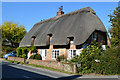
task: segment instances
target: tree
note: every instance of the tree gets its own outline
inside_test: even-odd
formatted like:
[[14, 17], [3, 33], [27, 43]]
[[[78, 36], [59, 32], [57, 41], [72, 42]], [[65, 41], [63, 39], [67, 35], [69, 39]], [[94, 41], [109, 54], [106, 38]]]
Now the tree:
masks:
[[12, 41], [12, 43], [15, 42], [16, 43], [20, 43], [20, 42], [26, 33], [27, 33], [26, 30], [23, 25], [20, 25], [16, 23], [10, 22], [3, 22], [5, 23], [1, 25], [2, 29], [2, 38], [5, 39]]
[[113, 46], [119, 46], [120, 44], [120, 7], [117, 7], [116, 10], [113, 11], [113, 15], [107, 15], [110, 16], [110, 21], [109, 22], [111, 23], [111, 27], [109, 31], [111, 36], [111, 42]]

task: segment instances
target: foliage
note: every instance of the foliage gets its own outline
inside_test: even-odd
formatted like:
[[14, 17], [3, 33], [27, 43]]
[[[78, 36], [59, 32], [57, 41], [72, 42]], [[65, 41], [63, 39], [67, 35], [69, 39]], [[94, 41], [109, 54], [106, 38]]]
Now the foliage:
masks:
[[110, 48], [105, 51], [105, 55], [101, 58], [101, 66], [102, 66], [101, 70], [103, 73], [104, 74], [120, 74], [120, 47], [116, 47], [118, 48]]
[[30, 59], [42, 60], [42, 58], [40, 54], [32, 54], [34, 55], [30, 56]]
[[27, 58], [27, 55], [26, 54], [22, 54], [22, 58]]
[[100, 63], [95, 62], [95, 60], [101, 60], [101, 56], [102, 56], [104, 52], [101, 47], [101, 44], [94, 41], [92, 42], [91, 43], [87, 48], [82, 50], [82, 53], [80, 53], [80, 56], [75, 56], [71, 61], [76, 63], [80, 62], [81, 63], [81, 67], [77, 68], [77, 70], [78, 72], [83, 74], [86, 73], [91, 73], [95, 72], [96, 74], [96, 70], [100, 70], [98, 68], [100, 67], [98, 67]]
[[26, 58], [27, 58], [27, 54], [29, 50], [29, 48], [23, 47], [19, 47], [16, 49], [17, 53], [17, 57]]
[[56, 60], [59, 61], [64, 61], [66, 59], [65, 55], [61, 55], [57, 57]]
[[2, 53], [3, 51], [6, 55], [6, 53], [10, 53], [11, 51], [15, 51], [17, 49], [15, 48], [14, 48], [6, 46], [2, 46]]
[[31, 50], [33, 52], [37, 52], [36, 47], [35, 46], [31, 46], [29, 50]]
[[16, 50], [16, 48], [14, 48], [6, 46], [2, 46], [2, 53], [1, 57], [2, 57], [6, 54]]
[[74, 56], [76, 57], [72, 58], [70, 62], [75, 62], [73, 63], [79, 62], [80, 58], [79, 60], [79, 56]]
[[100, 59], [103, 53], [103, 51], [101, 47], [101, 44], [100, 44], [96, 42], [92, 42], [87, 48], [82, 50], [82, 54], [80, 54], [79, 61], [80, 63], [81, 61], [82, 65], [79, 71], [81, 71], [81, 73], [88, 73], [95, 72], [97, 70], [99, 63], [96, 63], [95, 60], [102, 60]]
[[6, 53], [9, 53], [15, 49], [10, 48], [12, 47], [7, 47], [5, 50]]
[[[84, 74], [93, 73], [108, 75], [111, 74], [120, 74], [120, 47], [112, 48], [107, 48], [106, 52], [105, 50], [104, 52], [101, 48], [101, 44], [93, 42], [85, 49], [84, 49], [80, 55], [81, 56], [76, 56], [70, 61], [75, 62], [77, 62], [75, 63], [79, 62], [81, 63], [81, 67], [79, 67], [77, 68], [77, 72]], [[96, 62], [95, 60], [100, 60], [100, 62]]]
[[109, 31], [111, 36], [111, 42], [113, 46], [118, 46], [119, 45], [120, 47], [120, 7], [117, 7], [115, 11], [114, 9], [113, 15], [109, 15], [110, 17], [110, 21], [109, 22], [111, 23], [111, 27]]
[[4, 38], [8, 40], [11, 40], [13, 42], [19, 43], [26, 33], [26, 31], [23, 25], [19, 25], [15, 23], [11, 22], [3, 22], [5, 23], [1, 25], [2, 29], [2, 36], [3, 40]]
[[17, 57], [22, 57], [22, 51], [21, 47], [19, 47], [16, 49], [17, 55]]
[[16, 49], [17, 53], [17, 57], [26, 58], [27, 58], [27, 55], [30, 50], [33, 52], [37, 52], [36, 47], [32, 46], [30, 48], [26, 47], [19, 47]]

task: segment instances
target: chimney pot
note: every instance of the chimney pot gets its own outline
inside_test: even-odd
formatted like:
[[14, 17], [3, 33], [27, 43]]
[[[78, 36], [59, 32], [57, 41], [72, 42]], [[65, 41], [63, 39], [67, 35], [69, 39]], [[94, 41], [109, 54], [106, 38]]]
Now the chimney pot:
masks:
[[58, 10], [56, 18], [60, 17], [63, 13], [64, 14], [65, 13], [61, 10], [63, 10], [63, 6], [60, 6], [59, 8], [59, 12]]

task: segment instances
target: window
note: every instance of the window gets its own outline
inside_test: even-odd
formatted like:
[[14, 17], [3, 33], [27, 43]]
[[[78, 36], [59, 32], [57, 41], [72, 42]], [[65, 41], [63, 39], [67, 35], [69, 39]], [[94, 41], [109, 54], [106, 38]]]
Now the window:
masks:
[[48, 34], [48, 42], [49, 46], [52, 39], [52, 34]]
[[74, 42], [74, 37], [67, 37], [69, 42], [71, 43], [69, 44], [73, 44]]
[[76, 50], [73, 50], [73, 56], [76, 56]]
[[47, 50], [45, 50], [45, 59], [47, 55]]
[[57, 58], [59, 55], [59, 50], [52, 50], [52, 58]]
[[88, 43], [84, 43], [82, 46], [83, 49], [87, 48], [87, 47], [89, 44]]
[[34, 36], [32, 36], [32, 43], [30, 44], [34, 45], [34, 42], [36, 37]]
[[92, 40], [98, 41], [97, 40], [97, 32], [94, 32], [92, 35]]
[[74, 57], [75, 55], [76, 57], [76, 50], [72, 49], [70, 49], [69, 52], [69, 57], [70, 59]]

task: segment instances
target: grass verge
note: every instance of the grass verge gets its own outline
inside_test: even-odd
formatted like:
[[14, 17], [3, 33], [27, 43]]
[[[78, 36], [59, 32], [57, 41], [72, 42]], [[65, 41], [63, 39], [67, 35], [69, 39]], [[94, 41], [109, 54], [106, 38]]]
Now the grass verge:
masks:
[[4, 60], [12, 63], [21, 64], [27, 65], [40, 68], [46, 69], [59, 72], [70, 74], [76, 74], [78, 73], [67, 72], [57, 69], [56, 69], [49, 67], [42, 66], [33, 64], [28, 64], [16, 61], [6, 60], [4, 58]]

